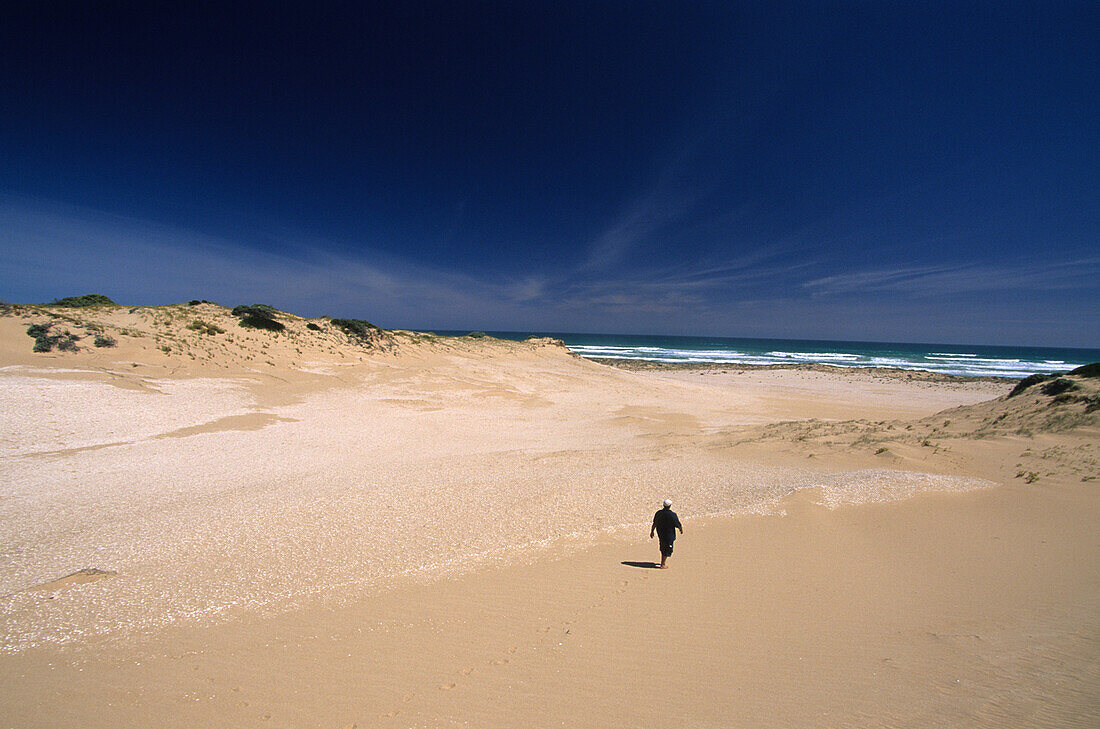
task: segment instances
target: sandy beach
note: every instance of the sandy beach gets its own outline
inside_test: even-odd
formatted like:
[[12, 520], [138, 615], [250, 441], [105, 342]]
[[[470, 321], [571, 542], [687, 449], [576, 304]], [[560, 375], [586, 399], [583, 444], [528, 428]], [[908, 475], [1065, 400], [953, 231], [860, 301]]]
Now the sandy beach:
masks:
[[[102, 307], [64, 312], [16, 306], [0, 321], [0, 727], [398, 727], [519, 726], [630, 727], [651, 723], [658, 704], [691, 727], [896, 726], [1094, 726], [1100, 719], [1100, 495], [1096, 488], [1100, 418], [1096, 378], [1069, 377], [1074, 388], [1048, 395], [1039, 384], [1010, 399], [1011, 382], [838, 369], [618, 368], [577, 358], [552, 339], [518, 342], [374, 330], [356, 337], [330, 322], [280, 314], [285, 332], [245, 329], [222, 307], [207, 303], [169, 307]], [[658, 549], [647, 537], [653, 510], [668, 496], [686, 525], [668, 571], [651, 569]], [[33, 353], [27, 326], [47, 322], [82, 336], [77, 352]], [[91, 347], [91, 332], [108, 333], [117, 346]]]

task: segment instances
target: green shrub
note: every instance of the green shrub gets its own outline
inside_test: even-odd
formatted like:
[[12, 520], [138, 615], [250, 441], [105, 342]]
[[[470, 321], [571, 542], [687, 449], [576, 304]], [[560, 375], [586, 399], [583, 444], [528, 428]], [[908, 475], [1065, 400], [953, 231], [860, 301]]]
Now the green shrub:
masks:
[[1100, 362], [1093, 363], [1087, 364], [1070, 371], [1068, 374], [1082, 377], [1093, 378], [1100, 377]]
[[199, 305], [203, 302], [199, 300], [190, 300], [187, 305], [194, 306]]
[[51, 352], [55, 346], [61, 351], [74, 352], [79, 349], [76, 343], [79, 338], [67, 331], [61, 334], [50, 334], [53, 323], [33, 324], [26, 329], [27, 334], [36, 340], [31, 351], [38, 352]]
[[277, 312], [272, 306], [261, 304], [241, 305], [234, 307], [232, 314], [239, 317], [241, 326], [272, 331], [285, 331], [285, 325], [275, 320]]
[[190, 330], [201, 332], [210, 335], [224, 333], [225, 330], [213, 324], [210, 324], [200, 319], [195, 319], [186, 327]]
[[486, 338], [487, 336], [485, 332], [479, 331], [473, 331], [466, 335], [467, 337], [472, 338]]
[[341, 329], [350, 336], [362, 339], [368, 339], [372, 333], [379, 331], [378, 327], [364, 320], [354, 319], [335, 318], [330, 320], [333, 325]]
[[1064, 378], [1058, 378], [1041, 386], [1041, 392], [1046, 395], [1052, 396], [1056, 396], [1069, 391], [1079, 389], [1079, 386], [1071, 380]]
[[306, 328], [313, 331], [322, 331], [322, 328], [316, 324], [311, 322], [312, 323], [307, 323]]
[[62, 351], [73, 352], [77, 351], [78, 347], [76, 343], [76, 338], [69, 334], [68, 336], [60, 339], [57, 344], [58, 349]]
[[232, 315], [242, 317], [251, 316], [271, 319], [275, 319], [278, 313], [274, 308], [268, 305], [260, 304], [252, 305], [240, 305], [233, 308]]
[[111, 299], [106, 296], [98, 294], [89, 294], [85, 295], [70, 297], [65, 297], [54, 301], [49, 305], [68, 307], [82, 307], [106, 305], [117, 305]]
[[262, 329], [272, 331], [281, 331], [285, 330], [285, 325], [280, 322], [265, 317], [255, 316], [248, 316], [240, 318], [240, 326], [251, 328]]
[[100, 348], [107, 348], [117, 346], [117, 340], [110, 336], [105, 334], [100, 334], [95, 337], [93, 342], [95, 347]]
[[1048, 375], [1034, 374], [1019, 382], [1008, 395], [1009, 398], [1019, 395], [1032, 386], [1045, 381], [1052, 377]]

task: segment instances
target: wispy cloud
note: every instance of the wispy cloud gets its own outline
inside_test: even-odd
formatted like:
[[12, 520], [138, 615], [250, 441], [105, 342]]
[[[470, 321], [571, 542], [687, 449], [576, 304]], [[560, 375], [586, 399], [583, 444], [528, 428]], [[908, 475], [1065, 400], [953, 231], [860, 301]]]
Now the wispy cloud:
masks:
[[[1100, 257], [1083, 257], [1059, 262], [1040, 258], [1003, 263], [877, 267], [823, 276], [815, 275], [821, 264], [796, 240], [750, 247], [730, 245], [728, 254], [670, 265], [639, 265], [592, 270], [582, 266], [509, 276], [491, 268], [462, 272], [385, 254], [365, 246], [341, 247], [330, 241], [279, 232], [275, 249], [258, 249], [240, 242], [120, 216], [16, 198], [0, 198], [0, 299], [40, 301], [71, 294], [99, 292], [126, 303], [170, 303], [201, 297], [229, 305], [262, 302], [305, 315], [325, 314], [362, 317], [388, 327], [716, 333], [770, 336], [873, 338], [918, 341], [986, 341], [991, 327], [1009, 341], [1036, 341], [1037, 331], [1054, 341], [1090, 343], [1098, 337], [1096, 316], [1066, 317], [1042, 306], [1045, 292], [1080, 292], [1082, 301], [1097, 290]], [[1007, 292], [1035, 292], [1028, 310], [987, 305], [1008, 299]], [[965, 295], [980, 291], [983, 304], [958, 306]]]
[[645, 243], [674, 224], [687, 218], [710, 191], [711, 186], [698, 178], [700, 172], [691, 165], [698, 152], [699, 143], [685, 145], [664, 167], [647, 189], [630, 200], [613, 220], [591, 244], [588, 257], [581, 267], [583, 271], [599, 270], [618, 263], [635, 247]]
[[754, 246], [746, 251], [726, 255], [708, 265], [690, 265], [684, 264], [668, 270], [652, 272], [649, 280], [658, 284], [666, 284], [685, 289], [713, 288], [769, 280], [787, 280], [799, 272], [814, 268], [818, 261], [792, 242], [784, 241]]
[[394, 325], [512, 320], [547, 321], [555, 311], [585, 312], [596, 321], [601, 311], [682, 311], [708, 305], [709, 300], [726, 297], [736, 288], [784, 276], [810, 264], [784, 262], [782, 246], [765, 247], [721, 260], [720, 264], [669, 268], [636, 266], [628, 273], [611, 270], [564, 270], [510, 277], [491, 270], [465, 273], [415, 262], [360, 245], [353, 248], [286, 232], [268, 234], [278, 245], [260, 249], [232, 240], [104, 212], [14, 197], [0, 198], [0, 253], [6, 261], [2, 295], [23, 300], [43, 300], [86, 290], [106, 293], [121, 300], [156, 303], [205, 298], [229, 304], [260, 301], [304, 313], [340, 313], [377, 318]]
[[442, 323], [488, 315], [497, 310], [510, 311], [543, 295], [544, 282], [536, 277], [511, 278], [487, 275], [478, 277], [426, 266], [370, 250], [341, 250], [325, 242], [285, 235], [277, 252], [258, 250], [231, 240], [90, 210], [7, 197], [0, 200], [0, 252], [6, 263], [3, 275], [4, 296], [24, 300], [43, 300], [86, 290], [106, 293], [126, 302], [161, 303], [206, 298], [228, 304], [261, 301], [302, 313], [327, 313], [379, 317], [396, 326], [408, 322], [423, 322], [435, 312]]
[[658, 187], [632, 202], [608, 228], [600, 235], [590, 248], [589, 256], [582, 269], [587, 270], [601, 269], [618, 262], [634, 247], [646, 241], [676, 221], [687, 215], [699, 198], [698, 194], [687, 191], [677, 191]]
[[1065, 261], [1034, 260], [1017, 262], [1011, 265], [978, 263], [906, 266], [857, 271], [812, 279], [803, 283], [801, 287], [816, 295], [835, 295], [855, 293], [885, 292], [927, 297], [963, 294], [969, 292], [1018, 291], [1052, 291], [1077, 289], [1094, 284], [1100, 271], [1100, 256]]

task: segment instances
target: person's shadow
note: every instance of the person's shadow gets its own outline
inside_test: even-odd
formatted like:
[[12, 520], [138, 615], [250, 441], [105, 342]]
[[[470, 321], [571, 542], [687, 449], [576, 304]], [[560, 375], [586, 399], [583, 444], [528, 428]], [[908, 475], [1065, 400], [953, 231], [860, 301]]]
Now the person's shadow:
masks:
[[621, 564], [627, 566], [638, 568], [647, 568], [645, 569], [659, 568], [659, 564], [655, 562], [627, 561], [622, 561]]

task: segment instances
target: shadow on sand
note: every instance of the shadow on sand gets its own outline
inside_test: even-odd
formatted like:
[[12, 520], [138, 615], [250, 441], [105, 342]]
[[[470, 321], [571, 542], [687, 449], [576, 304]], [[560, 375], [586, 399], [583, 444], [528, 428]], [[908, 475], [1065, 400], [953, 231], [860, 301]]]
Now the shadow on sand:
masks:
[[655, 568], [659, 568], [659, 564], [655, 562], [629, 561], [624, 561], [620, 564], [627, 566], [638, 568], [645, 568], [650, 569]]

